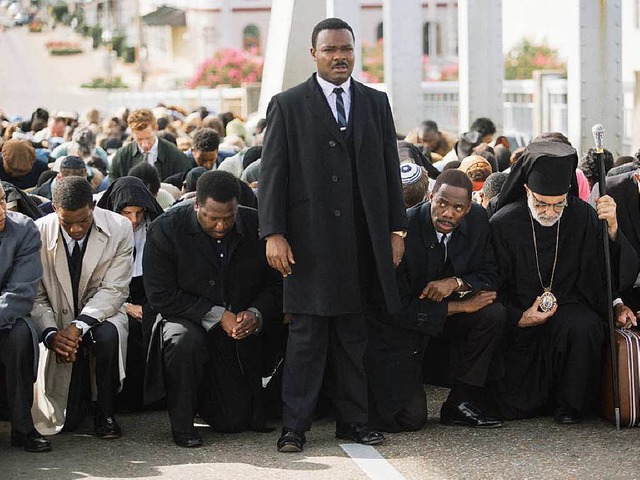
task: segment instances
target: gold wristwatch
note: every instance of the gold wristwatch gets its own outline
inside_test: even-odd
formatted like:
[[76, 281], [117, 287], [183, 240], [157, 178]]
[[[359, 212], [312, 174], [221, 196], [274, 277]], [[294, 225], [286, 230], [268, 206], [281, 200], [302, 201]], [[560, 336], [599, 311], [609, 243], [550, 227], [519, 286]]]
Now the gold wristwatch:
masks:
[[456, 282], [457, 282], [457, 286], [456, 291], [460, 290], [464, 286], [464, 282], [461, 278], [457, 277], [453, 277]]
[[407, 231], [393, 231], [392, 233], [399, 236], [404, 239], [407, 235]]

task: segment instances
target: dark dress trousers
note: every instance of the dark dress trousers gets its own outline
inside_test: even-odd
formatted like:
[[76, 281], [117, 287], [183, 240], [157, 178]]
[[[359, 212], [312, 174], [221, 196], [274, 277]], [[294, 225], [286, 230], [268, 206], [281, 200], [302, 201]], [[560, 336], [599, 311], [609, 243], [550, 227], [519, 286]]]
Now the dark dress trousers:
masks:
[[425, 202], [408, 209], [408, 233], [405, 244], [405, 257], [397, 272], [403, 307], [400, 313], [393, 315], [382, 315], [370, 323], [370, 336], [367, 357], [372, 425], [386, 431], [414, 430], [423, 426], [426, 419], [426, 406], [422, 381], [422, 368], [425, 348], [445, 340], [449, 342], [448, 351], [452, 368], [450, 381], [476, 387], [484, 387], [494, 361], [494, 354], [501, 338], [506, 319], [506, 311], [500, 303], [494, 303], [474, 313], [463, 313], [447, 316], [448, 302], [460, 299], [454, 294], [440, 302], [418, 299], [421, 292], [430, 281], [456, 276], [471, 286], [470, 296], [479, 291], [496, 291], [498, 286], [498, 268], [491, 243], [489, 225], [486, 213], [480, 205], [472, 204], [470, 211], [453, 232], [447, 247], [447, 262], [431, 219], [431, 202]]
[[259, 239], [257, 211], [246, 207], [238, 207], [235, 226], [226, 237], [226, 261], [221, 263], [219, 245], [201, 229], [192, 205], [174, 207], [156, 219], [148, 229], [143, 259], [144, 283], [148, 301], [161, 318], [154, 326], [149, 349], [147, 371], [145, 377], [145, 401], [150, 404], [167, 394], [169, 416], [174, 433], [189, 433], [193, 424], [193, 416], [197, 413], [217, 430], [228, 432], [263, 428], [261, 369], [261, 339], [258, 334], [238, 342], [228, 337], [219, 324], [208, 331], [201, 324], [203, 317], [215, 306], [221, 306], [234, 313], [254, 308], [261, 312], [264, 323], [280, 318], [282, 311], [282, 290], [280, 276], [268, 266], [264, 253], [264, 243]]
[[274, 97], [269, 104], [259, 183], [260, 233], [262, 238], [275, 234], [283, 234], [291, 246], [296, 263], [292, 266], [293, 274], [284, 279], [284, 311], [294, 315], [290, 325], [283, 381], [284, 426], [299, 431], [309, 429], [322, 380], [329, 346], [335, 366], [335, 403], [338, 422], [367, 422], [366, 378], [363, 361], [366, 339], [364, 313], [372, 303], [381, 303], [383, 308], [394, 311], [401, 307], [392, 260], [391, 232], [406, 229], [406, 223], [393, 119], [386, 95], [352, 80], [350, 117], [346, 131], [342, 132], [314, 75], [305, 82]]

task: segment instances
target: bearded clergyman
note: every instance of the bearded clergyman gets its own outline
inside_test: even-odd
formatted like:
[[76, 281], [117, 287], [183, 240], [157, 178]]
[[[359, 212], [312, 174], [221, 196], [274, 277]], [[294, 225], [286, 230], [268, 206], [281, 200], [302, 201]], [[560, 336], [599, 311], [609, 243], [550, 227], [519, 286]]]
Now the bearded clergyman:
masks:
[[[607, 301], [603, 235], [608, 235], [609, 241], [614, 289], [623, 289], [634, 283], [638, 270], [638, 258], [618, 226], [615, 201], [609, 195], [598, 198], [595, 209], [578, 198], [575, 172], [578, 161], [576, 150], [566, 142], [542, 140], [530, 144], [519, 160], [515, 163], [500, 195], [498, 210], [491, 219], [491, 231], [501, 275], [499, 299], [507, 308], [509, 325], [504, 351], [505, 374], [495, 387], [495, 398], [500, 415], [507, 420], [553, 413], [556, 423], [567, 424], [579, 422], [592, 409], [601, 371], [601, 359], [606, 329]], [[600, 220], [606, 220], [607, 228], [605, 233]]]

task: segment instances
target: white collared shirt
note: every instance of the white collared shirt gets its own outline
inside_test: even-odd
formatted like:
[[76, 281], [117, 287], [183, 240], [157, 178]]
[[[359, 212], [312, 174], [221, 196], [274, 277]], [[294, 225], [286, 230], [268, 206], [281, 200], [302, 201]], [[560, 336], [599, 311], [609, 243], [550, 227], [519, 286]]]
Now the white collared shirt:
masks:
[[444, 240], [445, 257], [445, 261], [447, 260], [448, 256], [448, 243], [450, 242], [451, 238], [453, 232], [452, 232], [448, 234], [444, 234], [436, 231], [436, 235], [439, 243], [442, 241], [442, 237], [446, 235], [446, 237]]
[[[152, 147], [149, 151], [148, 154], [147, 161], [151, 166], [155, 166], [156, 161], [157, 163], [158, 153], [158, 149], [159, 141], [157, 136], [156, 135], [155, 140], [155, 141]], [[144, 155], [145, 152], [141, 149], [139, 145], [138, 146], [138, 151]]]
[[336, 122], [338, 122], [338, 119], [336, 103], [336, 93], [333, 92], [334, 88], [340, 87], [345, 91], [342, 95], [345, 111], [345, 116], [348, 123], [349, 119], [351, 102], [351, 78], [349, 77], [346, 82], [340, 85], [336, 85], [325, 80], [316, 74], [316, 79], [324, 94], [327, 100]]
[[86, 235], [81, 239], [77, 241], [71, 238], [67, 233], [62, 226], [60, 226], [60, 230], [62, 233], [67, 249], [70, 255], [72, 253], [76, 243], [78, 243], [79, 247], [82, 249], [85, 241], [86, 239]]

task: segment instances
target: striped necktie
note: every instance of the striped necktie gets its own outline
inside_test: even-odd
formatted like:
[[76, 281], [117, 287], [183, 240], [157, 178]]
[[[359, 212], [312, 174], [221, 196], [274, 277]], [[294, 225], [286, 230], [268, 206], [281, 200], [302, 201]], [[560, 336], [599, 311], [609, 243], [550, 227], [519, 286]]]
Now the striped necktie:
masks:
[[347, 122], [343, 99], [342, 95], [345, 91], [340, 87], [336, 87], [333, 91], [336, 96], [336, 100], [337, 120], [341, 131], [346, 130], [347, 126]]

